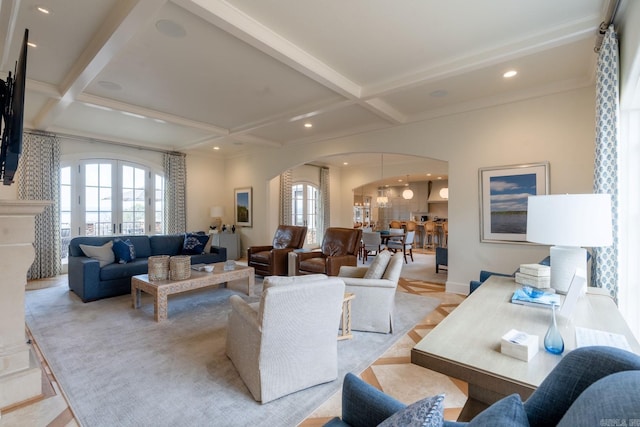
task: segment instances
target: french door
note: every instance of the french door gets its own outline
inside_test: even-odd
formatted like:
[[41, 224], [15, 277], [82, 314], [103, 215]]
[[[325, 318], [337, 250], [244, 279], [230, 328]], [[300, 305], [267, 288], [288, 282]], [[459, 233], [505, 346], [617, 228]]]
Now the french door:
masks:
[[293, 225], [303, 226], [307, 226], [306, 245], [317, 245], [319, 240], [318, 231], [319, 207], [319, 190], [315, 185], [307, 183], [297, 183], [292, 186], [292, 221]]
[[[100, 159], [101, 160], [82, 160], [75, 165], [63, 167], [61, 175], [61, 189], [62, 196], [61, 227], [67, 234], [93, 236], [151, 234], [164, 232], [163, 208], [164, 204], [164, 178], [160, 174], [152, 172], [148, 167], [125, 161]], [[63, 202], [68, 199], [68, 203]]]

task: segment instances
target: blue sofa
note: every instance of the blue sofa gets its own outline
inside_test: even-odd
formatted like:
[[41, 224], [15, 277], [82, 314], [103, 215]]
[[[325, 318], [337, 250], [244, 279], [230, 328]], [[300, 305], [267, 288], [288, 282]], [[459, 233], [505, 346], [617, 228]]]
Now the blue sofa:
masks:
[[[186, 234], [176, 234], [174, 235], [156, 235], [148, 236], [144, 235], [124, 236], [85, 236], [72, 238], [69, 244], [68, 281], [69, 288], [85, 302], [131, 293], [131, 276], [148, 273], [148, 257], [155, 255], [181, 255]], [[135, 260], [123, 264], [116, 262], [101, 267], [98, 260], [86, 256], [79, 245], [101, 246], [116, 238], [124, 241], [129, 240], [135, 248]], [[211, 246], [210, 253], [191, 255], [191, 264], [224, 262], [227, 258], [226, 248]]]
[[528, 399], [523, 403], [517, 394], [510, 395], [493, 404], [477, 415], [468, 423], [442, 420], [442, 398], [438, 396], [407, 406], [351, 374], [347, 374], [344, 381], [342, 399], [342, 418], [333, 418], [324, 427], [350, 426], [354, 427], [379, 425], [386, 420], [391, 425], [407, 425], [406, 421], [412, 415], [420, 419], [420, 425], [452, 427], [461, 426], [505, 426], [512, 427], [523, 426], [542, 427], [559, 425], [565, 427], [615, 425], [637, 425], [640, 421], [640, 356], [617, 348], [600, 346], [579, 348], [567, 353]]

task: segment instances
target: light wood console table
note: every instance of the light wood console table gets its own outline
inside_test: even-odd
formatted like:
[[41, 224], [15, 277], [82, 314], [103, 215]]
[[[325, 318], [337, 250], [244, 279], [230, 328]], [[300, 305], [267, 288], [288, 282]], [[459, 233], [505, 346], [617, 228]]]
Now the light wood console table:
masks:
[[[510, 302], [513, 292], [520, 286], [511, 278], [492, 276], [412, 349], [411, 358], [413, 363], [469, 383], [469, 398], [459, 418], [460, 422], [468, 420], [487, 406], [512, 393], [519, 393], [524, 402], [563, 357], [545, 352], [543, 340], [551, 320], [551, 310], [514, 304]], [[565, 354], [575, 348], [575, 326], [622, 334], [626, 337], [633, 351], [640, 354], [640, 346], [628, 327], [612, 299], [600, 289], [590, 288], [589, 292], [579, 300], [571, 320], [558, 317], [558, 326], [565, 343]], [[500, 353], [500, 338], [511, 329], [516, 329], [539, 337], [539, 351], [528, 363]]]

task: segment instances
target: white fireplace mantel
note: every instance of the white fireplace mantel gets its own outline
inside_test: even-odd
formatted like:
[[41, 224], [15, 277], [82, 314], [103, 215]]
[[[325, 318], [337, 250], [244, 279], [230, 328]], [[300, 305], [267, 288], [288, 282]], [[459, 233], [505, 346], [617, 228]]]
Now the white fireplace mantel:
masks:
[[47, 201], [0, 200], [0, 273], [0, 335], [0, 410], [41, 395], [41, 371], [36, 361], [33, 351], [27, 341], [25, 333], [25, 289], [27, 273], [34, 260], [35, 254], [33, 243], [35, 235], [34, 217], [52, 203]]

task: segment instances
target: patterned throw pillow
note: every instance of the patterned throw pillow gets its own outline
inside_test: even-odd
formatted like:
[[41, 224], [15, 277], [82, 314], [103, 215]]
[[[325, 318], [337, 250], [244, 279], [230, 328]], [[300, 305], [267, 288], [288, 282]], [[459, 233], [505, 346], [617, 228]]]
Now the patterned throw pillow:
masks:
[[196, 255], [204, 253], [205, 246], [209, 240], [209, 236], [205, 234], [190, 233], [186, 233], [185, 235], [182, 252], [180, 252], [184, 255]]
[[444, 422], [443, 411], [443, 406], [444, 394], [426, 398], [416, 402], [408, 406], [404, 409], [394, 414], [381, 423], [378, 427], [437, 427], [442, 426]]
[[390, 251], [385, 250], [378, 253], [368, 269], [364, 276], [365, 279], [381, 279], [390, 261], [391, 255]]
[[115, 256], [113, 250], [113, 241], [110, 241], [101, 246], [96, 246], [80, 244], [79, 246], [86, 256], [94, 259], [98, 260], [101, 268], [107, 265], [115, 262]]
[[135, 248], [129, 239], [124, 241], [116, 237], [113, 242], [113, 251], [115, 255], [115, 258], [118, 263], [125, 264], [132, 261], [136, 258]]

